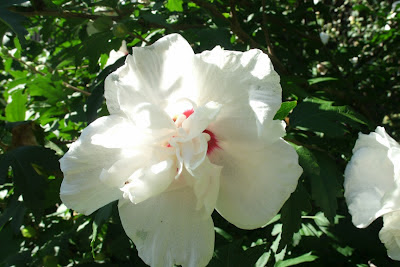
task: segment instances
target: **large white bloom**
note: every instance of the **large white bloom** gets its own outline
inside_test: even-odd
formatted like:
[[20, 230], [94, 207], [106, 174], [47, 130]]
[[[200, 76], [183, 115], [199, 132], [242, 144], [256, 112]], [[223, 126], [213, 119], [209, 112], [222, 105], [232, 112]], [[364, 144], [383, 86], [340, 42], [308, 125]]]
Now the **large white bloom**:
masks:
[[124, 229], [135, 244], [142, 259], [148, 264], [154, 266], [205, 266], [213, 256], [214, 232], [211, 214], [215, 209], [230, 222], [243, 229], [253, 229], [263, 226], [276, 214], [295, 188], [302, 170], [298, 163], [298, 156], [292, 147], [281, 138], [285, 134], [284, 123], [272, 120], [281, 103], [281, 91], [278, 74], [274, 71], [269, 57], [258, 50], [243, 52], [224, 51], [221, 47], [195, 55], [189, 44], [180, 35], [171, 34], [144, 48], [133, 48], [133, 54], [127, 56], [125, 65], [107, 77], [105, 84], [105, 96], [110, 115], [98, 119], [89, 125], [60, 161], [64, 177], [61, 189], [61, 199], [67, 206], [87, 215], [111, 201], [119, 200], [119, 212]]
[[344, 184], [345, 192], [345, 196], [354, 225], [360, 228], [365, 228], [377, 218], [383, 215], [384, 225], [379, 235], [381, 240], [385, 245], [388, 250], [388, 255], [393, 259], [400, 260], [400, 145], [388, 135], [383, 127], [377, 127], [375, 131], [367, 135], [360, 133], [357, 141], [353, 150], [353, 156], [345, 171], [345, 180]]

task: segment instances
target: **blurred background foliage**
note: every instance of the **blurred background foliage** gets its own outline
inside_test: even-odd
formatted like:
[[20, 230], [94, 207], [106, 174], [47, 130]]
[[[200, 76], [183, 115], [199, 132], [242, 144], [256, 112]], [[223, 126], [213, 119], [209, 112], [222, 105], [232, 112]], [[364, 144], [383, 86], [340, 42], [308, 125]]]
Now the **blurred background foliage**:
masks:
[[0, 69], [0, 266], [146, 266], [138, 257], [134, 246], [122, 229], [115, 202], [107, 205], [88, 217], [67, 209], [58, 198], [62, 177], [58, 160], [89, 123], [98, 117], [108, 114], [103, 97], [105, 77], [124, 63], [124, 57], [109, 65], [107, 61], [111, 50], [118, 50], [124, 39], [129, 47], [149, 45], [164, 35], [177, 31], [190, 42], [195, 52], [201, 52], [219, 45], [228, 50], [243, 51], [256, 47], [268, 54], [281, 78], [284, 103], [275, 117], [287, 121], [287, 140], [296, 148], [304, 171], [297, 188], [280, 212], [265, 228], [252, 231], [241, 230], [231, 225], [214, 212], [216, 236], [215, 253], [209, 266], [395, 266], [377, 236], [383, 222], [379, 219], [366, 229], [359, 230], [353, 226], [343, 196], [343, 172], [359, 132], [369, 133], [382, 124], [395, 139], [400, 140], [400, 63], [400, 3], [391, 1], [363, 0], [281, 0], [166, 0], [162, 1], [138, 0], [8, 0], [0, 2], [0, 36], [2, 41]]

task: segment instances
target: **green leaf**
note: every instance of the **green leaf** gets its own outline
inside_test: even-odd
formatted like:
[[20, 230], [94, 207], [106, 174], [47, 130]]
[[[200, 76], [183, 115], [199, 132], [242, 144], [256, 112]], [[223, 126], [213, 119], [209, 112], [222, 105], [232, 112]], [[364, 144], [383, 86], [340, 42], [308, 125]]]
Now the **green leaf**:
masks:
[[277, 112], [274, 117], [274, 120], [284, 120], [289, 114], [296, 106], [297, 105], [297, 101], [287, 101], [289, 102], [284, 102], [282, 103], [280, 108]]
[[20, 41], [24, 46], [25, 42], [25, 38], [24, 36], [28, 33], [23, 24], [26, 20], [26, 18], [20, 14], [9, 11], [8, 8], [9, 7], [13, 5], [20, 4], [27, 1], [23, 0], [13, 0], [11, 1], [3, 1], [0, 5], [0, 21], [2, 22], [10, 28], [18, 37]]
[[174, 11], [181, 12], [183, 11], [183, 6], [182, 8], [183, 0], [168, 0], [168, 3], [165, 5], [168, 10], [172, 12]]
[[27, 88], [30, 96], [44, 97], [48, 100], [45, 101], [46, 104], [54, 105], [67, 97], [68, 93], [66, 91], [63, 87], [61, 81], [54, 81], [51, 79], [55, 77], [49, 74], [45, 76], [38, 76], [31, 82], [27, 84]]
[[224, 267], [222, 266], [231, 267], [254, 266], [260, 257], [264, 254], [265, 250], [265, 245], [259, 245], [243, 250], [242, 245], [242, 240], [237, 240], [224, 245], [219, 247], [215, 249], [214, 256], [207, 267]]
[[292, 241], [293, 234], [299, 230], [301, 225], [301, 216], [303, 211], [307, 212], [311, 211], [311, 204], [309, 200], [310, 197], [300, 181], [295, 192], [293, 192], [289, 199], [285, 203], [281, 210], [281, 216], [282, 226], [281, 239], [278, 247], [277, 252], [281, 251], [286, 245]]
[[317, 257], [319, 256], [312, 255], [310, 251], [309, 253], [307, 253], [297, 257], [285, 260], [279, 261], [273, 266], [276, 267], [285, 267], [292, 266], [307, 262], [312, 262], [319, 258]]
[[0, 217], [0, 231], [4, 225], [11, 219], [11, 226], [14, 233], [19, 233], [21, 225], [22, 225], [24, 216], [26, 212], [26, 208], [23, 203], [22, 201], [18, 201], [19, 196], [18, 195], [14, 195], [11, 199], [6, 208], [2, 213]]
[[109, 31], [112, 26], [113, 26], [113, 22], [111, 18], [109, 17], [103, 16], [105, 17], [96, 18], [98, 19], [94, 20], [93, 25], [97, 30], [102, 31]]
[[337, 78], [329, 77], [319, 77], [317, 78], [313, 78], [308, 80], [309, 85], [317, 84], [318, 83], [331, 81], [335, 81], [339, 80]]
[[12, 100], [11, 103], [7, 104], [5, 111], [6, 111], [6, 120], [10, 122], [24, 121], [25, 120], [25, 116], [27, 99], [27, 95], [25, 94], [20, 90], [14, 92], [11, 96]]
[[[56, 182], [53, 180], [49, 180], [44, 176], [42, 174], [42, 170], [46, 170], [52, 172], [60, 172], [58, 158], [52, 150], [37, 146], [22, 146], [12, 150], [5, 155], [12, 168], [15, 190], [15, 194], [22, 194], [25, 205], [33, 211], [35, 216], [41, 216], [43, 210], [55, 204], [48, 199], [53, 200], [52, 196], [48, 194], [49, 184]], [[60, 178], [56, 180], [59, 182]]]
[[95, 33], [90, 36], [85, 40], [82, 43], [79, 50], [75, 56], [76, 64], [79, 65], [84, 57], [89, 58], [89, 71], [95, 71], [98, 66], [98, 60], [103, 53], [108, 54], [113, 49], [117, 50], [121, 45], [120, 39], [113, 38], [113, 31], [105, 31], [103, 32]]
[[0, 232], [0, 265], [3, 266], [12, 266], [9, 263], [10, 258], [20, 253], [20, 244], [23, 240], [18, 240], [11, 229], [8, 228], [11, 227], [7, 225], [7, 226], [3, 228]]
[[105, 222], [111, 217], [113, 205], [115, 203], [110, 203], [105, 206], [99, 209], [96, 213], [95, 217], [93, 221], [92, 228], [93, 229], [92, 236], [91, 244], [93, 257], [95, 256], [95, 243], [98, 233], [98, 231]]
[[321, 208], [325, 215], [332, 224], [338, 207], [337, 200], [337, 196], [340, 189], [340, 186], [338, 182], [338, 177], [344, 174], [337, 169], [336, 162], [325, 154], [318, 152], [313, 152], [317, 157], [318, 164], [320, 167], [320, 173], [319, 177], [311, 176], [312, 197], [317, 205]]
[[328, 101], [316, 98], [309, 98], [297, 105], [296, 109], [294, 109], [290, 116], [290, 126], [312, 131], [323, 133], [330, 137], [340, 138], [345, 136], [345, 134], [349, 132], [347, 127], [351, 126], [356, 129], [360, 129], [361, 124], [368, 125], [367, 121], [364, 117], [357, 113], [347, 106], [335, 106], [333, 101]]
[[313, 153], [305, 147], [296, 147], [296, 150], [299, 155], [299, 163], [303, 168], [304, 174], [310, 179], [311, 185], [311, 197], [322, 210], [330, 222], [334, 223], [334, 216], [336, 215], [337, 203], [337, 197], [340, 187], [337, 178], [341, 175], [337, 168], [336, 163], [330, 158], [322, 153], [316, 152]]

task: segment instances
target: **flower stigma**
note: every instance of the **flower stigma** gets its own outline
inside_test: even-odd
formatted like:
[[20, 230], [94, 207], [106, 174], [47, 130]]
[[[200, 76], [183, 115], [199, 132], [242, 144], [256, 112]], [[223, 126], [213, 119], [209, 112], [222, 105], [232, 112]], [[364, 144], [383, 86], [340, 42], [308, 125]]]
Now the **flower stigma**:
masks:
[[[220, 149], [220, 147], [218, 144], [218, 140], [215, 135], [211, 130], [207, 129], [205, 129], [202, 133], [206, 139], [208, 146], [207, 151], [207, 155], [211, 154], [215, 149]], [[178, 127], [182, 127], [181, 126], [184, 120], [188, 118], [194, 113], [194, 109], [190, 109], [185, 111], [181, 114], [173, 116], [172, 120], [176, 123], [174, 124]], [[171, 147], [170, 142], [169, 144], [168, 142], [167, 147]]]

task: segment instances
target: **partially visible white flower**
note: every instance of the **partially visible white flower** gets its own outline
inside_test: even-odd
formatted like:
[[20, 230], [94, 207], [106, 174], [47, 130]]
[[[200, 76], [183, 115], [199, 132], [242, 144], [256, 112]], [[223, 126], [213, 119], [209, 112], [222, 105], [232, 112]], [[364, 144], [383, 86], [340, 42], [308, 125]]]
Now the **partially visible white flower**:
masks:
[[395, 260], [400, 260], [400, 246], [399, 248], [400, 227], [400, 145], [386, 133], [384, 127], [377, 127], [375, 132], [366, 135], [361, 132], [353, 150], [353, 156], [346, 168], [344, 185], [345, 191], [345, 196], [352, 219], [354, 225], [360, 228], [365, 228], [377, 218], [383, 215], [384, 221], [384, 225], [380, 233], [380, 239], [384, 243], [388, 250], [388, 255]]
[[320, 0], [313, 0], [314, 5], [316, 5], [320, 2], [322, 1]]
[[357, 64], [359, 59], [358, 56], [354, 56], [356, 57], [352, 57], [350, 60], [351, 63], [353, 64]]
[[328, 43], [329, 39], [329, 35], [326, 33], [322, 32], [319, 34], [321, 42], [325, 45]]
[[135, 244], [140, 257], [150, 266], [206, 266], [212, 257], [214, 248], [214, 227], [211, 215], [215, 209], [231, 223], [243, 229], [255, 229], [263, 226], [275, 216], [296, 187], [298, 179], [302, 172], [295, 150], [281, 138], [285, 133], [284, 122], [272, 120], [281, 103], [281, 90], [278, 74], [274, 71], [269, 57], [257, 49], [244, 52], [225, 51], [219, 47], [195, 55], [190, 45], [177, 33], [162, 38], [152, 45], [144, 48], [135, 47], [123, 66], [106, 78], [105, 85], [105, 96], [110, 115], [98, 119], [89, 125], [60, 161], [64, 177], [60, 193], [62, 201], [69, 207], [87, 215], [112, 201], [117, 200], [122, 224], [127, 234]]
[[400, 1], [396, 1], [394, 2], [393, 2], [391, 10], [389, 13], [389, 15], [387, 17], [388, 20], [390, 20], [396, 17], [397, 15], [397, 11], [398, 7], [396, 6], [400, 5]]
[[127, 48], [126, 41], [124, 40], [123, 39], [122, 44], [118, 51], [113, 50], [111, 51], [110, 52], [109, 57], [105, 65], [105, 67], [106, 67], [113, 64], [120, 58], [127, 55], [129, 52]]

